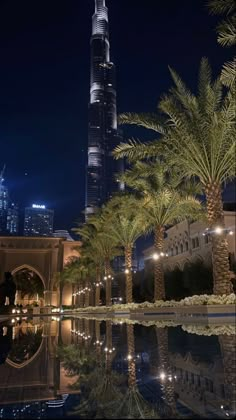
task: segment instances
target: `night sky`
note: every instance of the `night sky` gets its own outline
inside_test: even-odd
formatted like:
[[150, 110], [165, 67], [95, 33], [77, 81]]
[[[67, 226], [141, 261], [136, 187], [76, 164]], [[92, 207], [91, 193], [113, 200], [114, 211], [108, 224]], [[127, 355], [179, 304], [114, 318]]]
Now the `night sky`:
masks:
[[[44, 204], [55, 210], [55, 229], [71, 229], [84, 208], [85, 180], [85, 170], [87, 150], [87, 128], [89, 92], [89, 74], [91, 19], [94, 9], [94, 0], [42, 0], [38, 1], [26, 0], [0, 0], [0, 168], [6, 163], [5, 183], [10, 189], [11, 198], [23, 208], [34, 202]], [[111, 59], [117, 66], [117, 80], [118, 112], [131, 111], [154, 111], [160, 95], [169, 89], [171, 81], [167, 66], [172, 66], [179, 72], [191, 88], [195, 88], [200, 60], [202, 56], [208, 56], [215, 74], [219, 73], [222, 63], [233, 55], [232, 50], [217, 46], [215, 28], [219, 18], [208, 14], [205, 0], [106, 0], [109, 11], [111, 54]], [[125, 130], [125, 135], [135, 134], [135, 129]], [[231, 200], [232, 194], [228, 193], [226, 198]], [[144, 136], [141, 130], [138, 135]]]

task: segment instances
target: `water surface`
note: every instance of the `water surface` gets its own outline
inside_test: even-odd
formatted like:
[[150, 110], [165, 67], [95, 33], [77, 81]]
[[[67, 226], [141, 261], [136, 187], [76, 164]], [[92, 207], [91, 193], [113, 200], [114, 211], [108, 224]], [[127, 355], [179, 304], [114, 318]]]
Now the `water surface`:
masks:
[[97, 320], [85, 318], [50, 318], [18, 319], [5, 321], [0, 324], [0, 418], [11, 419], [88, 418], [189, 418], [235, 418], [236, 392], [235, 329], [234, 325], [207, 326], [197, 325], [174, 325], [164, 322], [137, 323], [114, 320]]

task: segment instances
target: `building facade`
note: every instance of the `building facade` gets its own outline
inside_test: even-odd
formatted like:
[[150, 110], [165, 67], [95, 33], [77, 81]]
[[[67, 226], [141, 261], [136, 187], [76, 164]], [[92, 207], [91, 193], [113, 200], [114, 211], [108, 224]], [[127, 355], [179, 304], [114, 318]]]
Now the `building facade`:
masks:
[[48, 209], [43, 205], [33, 204], [32, 207], [25, 207], [24, 226], [24, 236], [32, 236], [49, 237], [53, 237], [53, 226], [54, 210]]
[[[177, 224], [166, 230], [166, 236], [164, 242], [164, 253], [169, 255], [164, 258], [164, 266], [166, 271], [171, 271], [178, 267], [181, 270], [190, 263], [201, 262], [207, 265], [211, 265], [211, 260], [212, 252], [211, 254], [212, 245], [210, 232], [206, 231], [207, 223], [198, 221], [191, 223], [185, 220]], [[236, 215], [236, 211], [224, 211], [224, 219], [225, 227], [230, 234], [227, 235], [230, 262], [233, 264], [236, 260], [235, 227]], [[144, 252], [144, 260], [146, 264], [150, 264], [154, 251], [154, 247], [149, 247]]]
[[17, 235], [19, 228], [19, 210], [17, 205], [10, 200], [8, 188], [3, 184], [4, 180], [3, 175], [5, 167], [4, 167], [0, 174], [0, 235]]
[[92, 18], [92, 35], [90, 44], [91, 50], [90, 91], [89, 116], [88, 139], [88, 158], [86, 174], [86, 201], [85, 205], [86, 216], [94, 214], [99, 207], [117, 191], [123, 187], [115, 177], [115, 173], [122, 171], [122, 162], [113, 160], [112, 151], [116, 145], [120, 143], [122, 138], [118, 131], [117, 126], [116, 92], [115, 77], [115, 65], [110, 59], [110, 50], [108, 20], [108, 10], [105, 4], [105, 0], [95, 0], [95, 12]]

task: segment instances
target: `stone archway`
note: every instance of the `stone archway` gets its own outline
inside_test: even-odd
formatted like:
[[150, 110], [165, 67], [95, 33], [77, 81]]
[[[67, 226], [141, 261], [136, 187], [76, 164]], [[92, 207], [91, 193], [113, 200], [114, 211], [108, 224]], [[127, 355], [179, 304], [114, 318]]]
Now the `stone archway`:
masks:
[[[15, 303], [24, 305], [27, 304], [31, 304], [35, 302], [40, 306], [44, 306], [44, 294], [46, 287], [46, 282], [44, 276], [34, 267], [28, 264], [24, 264], [18, 267], [17, 267], [12, 270], [12, 274], [15, 280], [16, 284], [20, 282], [22, 286], [17, 286], [17, 290]], [[30, 293], [33, 287], [35, 293]], [[27, 283], [29, 283], [29, 289]], [[28, 288], [29, 292], [27, 293]]]

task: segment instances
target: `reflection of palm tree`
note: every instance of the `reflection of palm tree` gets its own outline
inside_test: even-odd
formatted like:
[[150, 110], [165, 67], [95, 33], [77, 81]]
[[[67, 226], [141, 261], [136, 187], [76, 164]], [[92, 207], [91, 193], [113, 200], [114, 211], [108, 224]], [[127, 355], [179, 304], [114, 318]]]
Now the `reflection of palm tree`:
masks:
[[158, 418], [156, 414], [152, 408], [145, 399], [141, 395], [136, 382], [135, 350], [134, 326], [130, 324], [127, 324], [127, 331], [128, 353], [128, 390], [121, 404], [114, 417], [117, 418]]
[[159, 367], [159, 376], [162, 386], [163, 395], [165, 403], [165, 413], [171, 418], [175, 418], [177, 413], [176, 412], [176, 406], [174, 394], [174, 378], [171, 365], [170, 365], [168, 349], [168, 328], [156, 328], [157, 341], [158, 345]]
[[[84, 417], [88, 418], [90, 414], [96, 412], [98, 416], [103, 416], [100, 418], [110, 418], [114, 410], [114, 405], [117, 406], [121, 399], [121, 394], [118, 387], [122, 379], [120, 375], [112, 371], [112, 361], [114, 353], [109, 350], [113, 350], [112, 343], [112, 328], [111, 321], [106, 321], [106, 342], [104, 350], [105, 354], [105, 359], [100, 357], [99, 363], [98, 364], [97, 352], [100, 351], [96, 344], [96, 350], [93, 354], [97, 363], [86, 377], [83, 377], [82, 382], [80, 380], [80, 385], [83, 385], [86, 395], [79, 405], [73, 408], [73, 412], [69, 415]], [[101, 343], [100, 332], [100, 321], [96, 321], [95, 328], [96, 340]], [[86, 355], [88, 350], [86, 348]]]
[[226, 404], [230, 407], [229, 411], [235, 416], [236, 410], [236, 367], [235, 344], [235, 336], [233, 335], [228, 336], [228, 335], [219, 335], [219, 341], [221, 349], [222, 358], [224, 370], [224, 376], [225, 392]]

